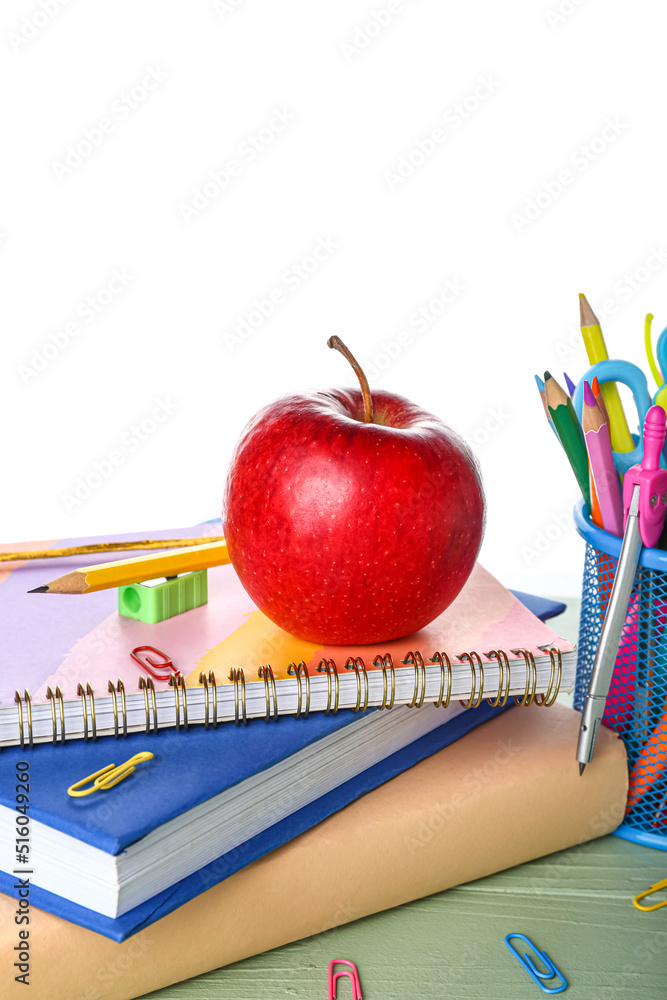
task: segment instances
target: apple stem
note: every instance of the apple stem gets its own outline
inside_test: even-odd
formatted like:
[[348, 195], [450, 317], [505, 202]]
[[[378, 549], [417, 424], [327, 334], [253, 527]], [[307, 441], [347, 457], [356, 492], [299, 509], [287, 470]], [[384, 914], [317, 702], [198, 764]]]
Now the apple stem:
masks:
[[361, 367], [347, 347], [337, 335], [333, 335], [327, 342], [328, 347], [337, 350], [349, 361], [359, 380], [363, 397], [364, 409], [364, 422], [368, 423], [373, 422], [373, 402], [368, 382], [364, 372]]

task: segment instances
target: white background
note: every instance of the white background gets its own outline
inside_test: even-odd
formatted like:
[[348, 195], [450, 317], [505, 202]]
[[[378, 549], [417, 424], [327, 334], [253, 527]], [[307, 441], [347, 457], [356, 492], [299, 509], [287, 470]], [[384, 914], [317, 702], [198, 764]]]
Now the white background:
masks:
[[[584, 290], [601, 316], [610, 354], [643, 363], [642, 332], [645, 311], [656, 313], [656, 334], [667, 322], [665, 184], [665, 25], [656, 2], [401, 0], [374, 3], [252, 0], [107, 2], [4, 0], [0, 13], [1, 281], [3, 540], [51, 539], [192, 524], [218, 514], [227, 462], [245, 421], [268, 400], [285, 392], [353, 383], [344, 360], [326, 348], [327, 337], [337, 332], [368, 368], [372, 384], [404, 394], [440, 416], [472, 442], [482, 464], [488, 499], [488, 526], [481, 560], [505, 582], [576, 592], [584, 552], [570, 521], [577, 485], [546, 422], [532, 376], [546, 368], [578, 378], [588, 366], [578, 330], [578, 292]], [[247, 339], [233, 343], [239, 321], [277, 289], [285, 298]], [[320, 239], [338, 244], [297, 289], [284, 273], [310, 255]], [[241, 167], [223, 190], [209, 178], [232, 160]], [[121, 456], [106, 479], [93, 475], [113, 451]], [[127, 275], [109, 304], [105, 291], [114, 271]], [[448, 280], [463, 290], [446, 306], [438, 299]], [[280, 133], [266, 133], [277, 110], [290, 119]], [[247, 142], [259, 134], [271, 138], [251, 160]], [[415, 162], [409, 177], [396, 180], [401, 156]], [[149, 419], [162, 400], [171, 411], [159, 425]], [[409, 319], [425, 306], [430, 320], [419, 329]], [[84, 301], [91, 295], [100, 309], [91, 322]], [[560, 189], [556, 178], [565, 169], [572, 182]], [[443, 142], [426, 141], [435, 128]]]

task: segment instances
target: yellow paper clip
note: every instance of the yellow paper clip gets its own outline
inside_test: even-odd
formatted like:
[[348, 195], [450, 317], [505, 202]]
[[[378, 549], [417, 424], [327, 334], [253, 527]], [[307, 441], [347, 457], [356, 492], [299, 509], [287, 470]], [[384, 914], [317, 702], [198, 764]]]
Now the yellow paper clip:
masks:
[[633, 898], [633, 903], [639, 910], [646, 911], [652, 911], [667, 906], [667, 900], [648, 906], [642, 905], [637, 901], [661, 890], [667, 889], [667, 879], [665, 879], [651, 886], [647, 889]]
[[[68, 788], [68, 795], [75, 797], [82, 797], [99, 790], [108, 790], [132, 774], [135, 770], [137, 764], [154, 758], [154, 754], [150, 752], [142, 752], [135, 755], [122, 764], [117, 766], [113, 763], [81, 780]], [[89, 782], [93, 782], [89, 788], [83, 788]]]

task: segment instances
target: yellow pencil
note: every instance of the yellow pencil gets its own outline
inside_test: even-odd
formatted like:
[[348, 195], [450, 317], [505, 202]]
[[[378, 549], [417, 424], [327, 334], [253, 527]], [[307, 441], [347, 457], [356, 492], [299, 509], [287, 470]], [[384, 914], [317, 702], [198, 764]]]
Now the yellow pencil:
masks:
[[224, 541], [223, 536], [195, 537], [193, 538], [140, 540], [94, 543], [87, 545], [41, 550], [33, 550], [0, 552], [0, 562], [13, 561], [23, 561], [54, 558], [62, 558], [85, 554], [104, 553], [118, 551], [175, 549], [219, 541]]
[[[625, 452], [633, 450], [635, 444], [627, 424], [617, 387], [614, 383], [606, 383], [601, 385], [601, 390], [609, 418], [612, 449], [619, 452]], [[608, 353], [599, 322], [584, 294], [580, 292], [580, 321], [582, 334], [590, 365], [608, 359]]]
[[166, 552], [89, 566], [68, 573], [28, 593], [83, 594], [163, 577], [171, 577], [179, 574], [224, 564], [230, 561], [224, 540]]

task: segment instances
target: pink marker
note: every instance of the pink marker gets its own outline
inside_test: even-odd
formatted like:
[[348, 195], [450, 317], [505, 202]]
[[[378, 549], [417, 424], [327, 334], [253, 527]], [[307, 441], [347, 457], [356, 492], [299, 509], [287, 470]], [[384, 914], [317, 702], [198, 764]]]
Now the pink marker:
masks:
[[603, 527], [608, 532], [619, 537], [623, 535], [623, 509], [618, 475], [614, 465], [608, 423], [598, 404], [597, 399], [589, 383], [584, 382], [584, 399], [582, 411], [582, 422], [589, 459], [591, 474], [598, 500]]

